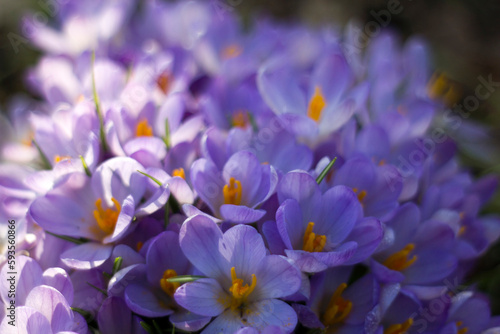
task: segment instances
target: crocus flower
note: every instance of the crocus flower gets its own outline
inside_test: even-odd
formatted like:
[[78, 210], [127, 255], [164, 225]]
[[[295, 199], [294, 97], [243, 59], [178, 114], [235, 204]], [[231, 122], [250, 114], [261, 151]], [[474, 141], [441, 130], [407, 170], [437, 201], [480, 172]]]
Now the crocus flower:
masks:
[[[209, 206], [215, 217], [235, 223], [250, 223], [255, 222], [264, 216], [265, 211], [256, 208], [271, 196], [275, 189], [278, 179], [276, 171], [272, 166], [260, 164], [255, 155], [247, 151], [241, 151], [232, 155], [225, 164], [221, 172], [210, 160], [201, 158], [193, 163], [191, 171], [191, 181], [200, 198]], [[184, 210], [190, 212], [197, 212], [195, 208], [184, 205]]]
[[162, 317], [170, 314], [170, 321], [178, 328], [184, 330], [195, 331], [200, 329], [206, 325], [209, 321], [211, 317], [200, 316], [186, 311], [178, 306], [173, 298], [175, 291], [179, 287], [180, 283], [170, 283], [166, 279], [182, 275], [192, 274], [191, 265], [182, 252], [179, 245], [179, 237], [177, 233], [171, 231], [167, 231], [158, 235], [150, 244], [146, 256], [146, 272], [147, 280], [134, 282], [128, 285], [125, 290], [125, 300], [129, 308], [134, 312], [140, 315], [148, 317]]
[[[134, 217], [140, 217], [153, 213], [166, 203], [169, 193], [166, 184], [160, 187], [156, 186], [155, 192], [149, 195], [146, 191], [150, 180], [138, 172], [146, 169], [132, 158], [113, 158], [99, 166], [91, 178], [82, 173], [76, 172], [68, 175], [53, 189], [44, 196], [36, 199], [31, 205], [29, 215], [37, 224], [54, 233], [77, 238], [86, 238], [92, 241], [77, 246], [60, 255], [68, 266], [87, 269], [101, 265], [111, 254], [114, 243], [122, 238], [133, 229], [132, 221]], [[145, 202], [141, 203], [142, 197], [146, 197]]]
[[455, 241], [455, 235], [453, 231], [447, 224], [435, 221], [420, 222], [420, 213], [418, 207], [412, 203], [407, 203], [399, 208], [391, 219], [386, 223], [386, 235], [384, 239], [389, 242], [379, 249], [371, 260], [372, 270], [381, 282], [403, 282], [409, 285], [425, 285], [434, 284], [445, 278], [457, 268], [457, 260], [452, 251]]
[[[16, 295], [15, 300], [16, 304], [15, 313], [15, 327], [8, 323], [13, 320], [9, 315], [10, 311], [5, 315], [0, 326], [1, 333], [56, 333], [63, 332], [87, 334], [87, 324], [81, 315], [73, 312], [70, 307], [73, 302], [73, 285], [66, 272], [60, 268], [50, 268], [42, 272], [41, 266], [34, 260], [25, 256], [17, 256], [16, 268], [17, 272], [15, 284]], [[10, 305], [9, 286], [12, 281], [8, 281], [10, 269], [5, 264], [1, 271], [2, 282], [1, 297], [5, 305]]]
[[[277, 229], [285, 247], [284, 252], [302, 271], [314, 273], [322, 271], [330, 267], [341, 265], [350, 259], [356, 252], [358, 242], [346, 240], [356, 223], [362, 216], [362, 208], [353, 191], [343, 186], [336, 186], [322, 194], [318, 185], [311, 175], [303, 171], [291, 171], [283, 177], [278, 187], [278, 197], [281, 204], [276, 214]], [[380, 239], [383, 234], [376, 233]], [[275, 242], [268, 239], [269, 243]]]
[[305, 75], [293, 67], [284, 55], [271, 58], [264, 63], [259, 70], [257, 80], [260, 92], [268, 105], [276, 114], [280, 115], [290, 123], [290, 127], [297, 133], [303, 136], [313, 137], [317, 135], [325, 136], [341, 128], [364, 102], [368, 90], [362, 85], [354, 88], [354, 77], [350, 67], [341, 51], [328, 50], [317, 60], [305, 90], [301, 79]]
[[186, 220], [180, 231], [180, 243], [182, 251], [194, 266], [206, 277], [179, 287], [174, 294], [175, 299], [181, 306], [194, 313], [210, 317], [216, 317], [203, 331], [203, 333], [218, 333], [223, 332], [232, 333], [244, 327], [253, 327], [260, 330], [272, 325], [277, 326], [286, 332], [291, 332], [298, 321], [295, 312], [288, 304], [276, 298], [286, 297], [296, 292], [301, 283], [299, 271], [283, 257], [275, 255], [266, 255], [266, 250], [262, 238], [254, 228], [246, 225], [238, 225], [227, 230], [224, 234], [213, 221], [200, 215]]
[[312, 294], [310, 299], [306, 305], [296, 304], [292, 305], [298, 314], [300, 322], [305, 326], [311, 328], [324, 328], [330, 332], [337, 330], [356, 330], [363, 325], [368, 314], [379, 302], [380, 287], [374, 276], [370, 274], [364, 276], [353, 283], [348, 285], [347, 283], [353, 267], [341, 267], [339, 268], [332, 268], [311, 277]]

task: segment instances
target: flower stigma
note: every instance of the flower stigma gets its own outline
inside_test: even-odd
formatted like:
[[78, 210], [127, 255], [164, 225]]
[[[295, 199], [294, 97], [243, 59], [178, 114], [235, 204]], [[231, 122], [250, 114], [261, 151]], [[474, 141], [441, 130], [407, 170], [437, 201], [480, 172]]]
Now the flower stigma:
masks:
[[159, 75], [156, 81], [156, 83], [159, 89], [166, 95], [170, 87], [171, 83], [171, 77], [167, 71], [164, 71], [163, 73]]
[[367, 193], [365, 190], [358, 191], [360, 190], [357, 188], [352, 188], [353, 190], [357, 195], [358, 200], [362, 205], [365, 197], [366, 197]]
[[464, 334], [468, 332], [468, 327], [462, 327], [463, 325], [463, 321], [457, 321], [455, 324], [457, 328], [457, 334]]
[[222, 50], [222, 58], [226, 59], [230, 59], [235, 58], [241, 55], [243, 51], [242, 49], [239, 45], [235, 44], [230, 44]]
[[249, 295], [253, 292], [255, 288], [257, 283], [257, 279], [255, 275], [256, 274], [252, 274], [252, 280], [251, 285], [245, 284], [241, 278], [237, 278], [235, 267], [231, 267], [231, 274], [232, 284], [229, 290], [231, 292], [232, 296], [230, 304], [231, 309], [234, 310], [238, 308], [241, 304], [245, 303]]
[[160, 285], [163, 291], [169, 295], [172, 298], [174, 294], [177, 289], [180, 285], [180, 283], [178, 282], [168, 282], [167, 279], [178, 276], [175, 270], [171, 269], [168, 269], [164, 271], [162, 279], [160, 279]]
[[331, 298], [328, 305], [327, 309], [322, 318], [323, 323], [327, 326], [342, 322], [348, 316], [351, 311], [353, 305], [351, 301], [345, 299], [341, 296], [343, 292], [347, 287], [347, 283], [341, 283], [337, 288]]
[[109, 234], [113, 232], [121, 210], [121, 206], [119, 202], [113, 197], [111, 199], [115, 206], [116, 210], [111, 209], [113, 208], [107, 208], [105, 211], [102, 207], [102, 199], [98, 198], [95, 202], [96, 209], [93, 212], [94, 217], [98, 224], [99, 228], [107, 234]]
[[173, 171], [172, 175], [173, 177], [177, 176], [180, 177], [185, 180], [185, 172], [183, 168], [182, 167], [174, 170]]
[[315, 87], [315, 91], [314, 94], [309, 103], [308, 109], [307, 116], [317, 122], [318, 122], [321, 116], [321, 114], [323, 110], [326, 105], [326, 102], [322, 94], [321, 88], [319, 87]]
[[313, 222], [309, 222], [303, 237], [303, 249], [304, 251], [313, 252], [322, 252], [326, 243], [326, 236], [324, 235], [316, 235], [313, 231], [314, 224]]
[[137, 124], [136, 129], [136, 137], [139, 137], [144, 136], [149, 137], [153, 136], [153, 130], [151, 126], [149, 124], [147, 119], [145, 118], [144, 118]]
[[241, 182], [237, 180], [233, 177], [231, 177], [228, 184], [224, 186], [223, 190], [224, 200], [224, 204], [227, 204], [240, 205], [241, 201], [242, 193], [242, 189]]
[[386, 329], [384, 330], [383, 334], [405, 334], [410, 327], [411, 327], [413, 323], [413, 319], [411, 317], [404, 322], [400, 324], [394, 324], [390, 326]]
[[60, 161], [70, 160], [71, 158], [70, 156], [64, 155], [65, 156], [56, 155], [54, 158], [54, 162], [57, 163], [62, 162]]
[[245, 128], [248, 126], [249, 122], [249, 118], [247, 112], [241, 110], [237, 110], [232, 117], [232, 123], [233, 127]]
[[417, 260], [417, 256], [415, 255], [409, 259], [408, 257], [411, 252], [415, 246], [412, 242], [411, 244], [406, 245], [403, 249], [391, 255], [387, 258], [383, 264], [388, 268], [392, 270], [401, 271], [409, 267]]

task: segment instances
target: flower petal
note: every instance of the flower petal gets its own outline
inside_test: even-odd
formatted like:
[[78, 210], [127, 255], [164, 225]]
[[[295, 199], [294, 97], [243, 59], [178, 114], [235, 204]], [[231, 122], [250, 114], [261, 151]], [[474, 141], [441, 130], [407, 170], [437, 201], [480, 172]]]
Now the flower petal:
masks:
[[216, 316], [222, 313], [227, 307], [224, 303], [225, 300], [231, 298], [221, 287], [215, 279], [208, 278], [204, 278], [193, 282], [181, 285], [175, 292], [174, 297], [177, 303], [189, 311], [193, 312], [193, 313], [205, 316]]

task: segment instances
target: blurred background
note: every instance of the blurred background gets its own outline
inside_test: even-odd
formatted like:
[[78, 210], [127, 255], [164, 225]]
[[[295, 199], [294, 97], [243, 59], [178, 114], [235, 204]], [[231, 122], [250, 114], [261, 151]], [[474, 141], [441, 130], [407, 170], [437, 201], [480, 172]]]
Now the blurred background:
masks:
[[[500, 82], [500, 1], [492, 0], [346, 0], [216, 0], [241, 15], [246, 26], [251, 26], [253, 18], [262, 14], [283, 21], [297, 20], [313, 26], [319, 26], [327, 24], [341, 27], [354, 18], [363, 24], [375, 20], [374, 14], [387, 8], [391, 1], [399, 3], [402, 9], [400, 13], [391, 17], [388, 28], [397, 31], [403, 40], [409, 36], [420, 35], [428, 41], [433, 51], [433, 58], [436, 70], [444, 74], [456, 85], [462, 97], [473, 94], [475, 87], [479, 84], [478, 77], [487, 78], [491, 75], [493, 81]], [[48, 11], [46, 5], [50, 0], [0, 0], [0, 110], [5, 113], [7, 100], [18, 92], [30, 93], [25, 91], [23, 82], [25, 70], [36, 63], [40, 52], [23, 44], [17, 53], [11, 44], [22, 35], [19, 31], [19, 25], [22, 15], [28, 11]], [[500, 89], [497, 89], [490, 98], [482, 102], [478, 110], [472, 113], [470, 118], [482, 124], [488, 125], [492, 131], [483, 134], [490, 147], [489, 154], [481, 156], [474, 155], [474, 144], [462, 152], [462, 160], [478, 177], [492, 172], [500, 176]], [[496, 244], [482, 259], [469, 279], [470, 284], [478, 284], [479, 288], [491, 296], [494, 313], [500, 315], [500, 244]], [[486, 212], [500, 213], [500, 191], [487, 208]], [[464, 134], [462, 139], [467, 145], [468, 135]]]

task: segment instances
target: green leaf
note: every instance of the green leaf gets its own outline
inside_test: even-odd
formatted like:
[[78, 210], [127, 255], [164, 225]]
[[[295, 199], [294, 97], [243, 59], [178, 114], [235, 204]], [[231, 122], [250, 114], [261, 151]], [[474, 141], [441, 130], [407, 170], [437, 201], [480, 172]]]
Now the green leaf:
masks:
[[92, 52], [91, 61], [91, 68], [92, 88], [93, 96], [95, 104], [96, 111], [99, 119], [100, 127], [100, 137], [102, 144], [103, 150], [105, 153], [108, 149], [104, 129], [104, 122], [102, 112], [100, 106], [100, 101], [99, 97], [97, 93], [95, 77], [94, 64], [95, 66], [95, 51]]
[[120, 270], [123, 260], [123, 258], [121, 257], [116, 257], [114, 261], [113, 270], [113, 275]]
[[93, 288], [100, 292], [107, 297], [108, 295], [106, 291], [102, 289], [101, 289], [94, 285], [88, 282], [85, 283], [87, 284]]
[[55, 237], [59, 238], [63, 240], [69, 241], [76, 244], [82, 244], [88, 242], [88, 240], [84, 238], [79, 238], [79, 239], [67, 236], [59, 235], [53, 233], [48, 231], [46, 231], [44, 232]]
[[148, 174], [139, 170], [136, 171], [138, 172], [149, 178], [157, 184], [157, 185], [162, 186], [162, 184], [159, 180]]
[[168, 150], [169, 149], [171, 148], [171, 136], [169, 123], [168, 118], [165, 121], [165, 136], [163, 139], [164, 142]]
[[90, 177], [92, 176], [92, 175], [88, 167], [88, 166], [85, 161], [83, 156], [81, 155], [79, 156], [85, 171], [86, 175]]
[[337, 159], [337, 157], [335, 157], [324, 169], [316, 179], [316, 183], [319, 185], [331, 169], [332, 168], [334, 164]]
[[52, 169], [52, 166], [49, 160], [45, 154], [41, 149], [35, 139], [31, 139], [33, 144], [36, 148], [40, 155], [42, 162], [42, 168], [45, 169], [49, 170]]
[[141, 321], [140, 324], [147, 333], [154, 334], [153, 329], [150, 325], [143, 321]]
[[195, 281], [202, 278], [207, 278], [203, 276], [191, 275], [178, 275], [180, 276], [172, 277], [167, 279], [167, 282], [174, 283], [185, 283]]

